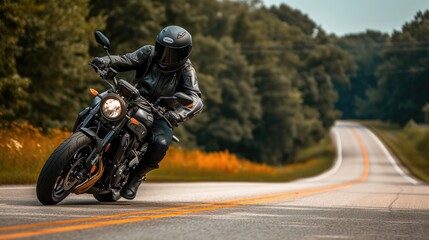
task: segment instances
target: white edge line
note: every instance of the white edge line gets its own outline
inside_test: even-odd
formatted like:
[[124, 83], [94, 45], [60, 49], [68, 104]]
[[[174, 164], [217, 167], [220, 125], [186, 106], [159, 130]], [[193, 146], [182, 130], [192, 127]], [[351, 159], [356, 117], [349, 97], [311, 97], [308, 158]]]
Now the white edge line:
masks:
[[339, 170], [342, 163], [342, 144], [340, 136], [338, 132], [334, 127], [332, 130], [333, 134], [334, 132], [336, 146], [337, 150], [337, 154], [334, 165], [329, 171], [322, 174], [318, 176], [311, 178], [306, 179], [303, 181], [319, 181], [329, 177], [333, 175]]
[[408, 181], [413, 184], [418, 184], [419, 182], [408, 175], [399, 167], [397, 161], [393, 158], [391, 154], [387, 149], [386, 147], [372, 131], [367, 128], [365, 128], [365, 129], [374, 140], [381, 149], [395, 169], [402, 177]]

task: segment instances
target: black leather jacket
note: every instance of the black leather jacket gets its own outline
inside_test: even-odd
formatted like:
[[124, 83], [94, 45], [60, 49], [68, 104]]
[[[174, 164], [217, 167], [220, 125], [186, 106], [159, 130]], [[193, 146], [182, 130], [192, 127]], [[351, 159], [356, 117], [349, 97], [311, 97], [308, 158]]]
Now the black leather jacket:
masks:
[[[135, 82], [142, 96], [153, 102], [161, 96], [171, 96], [177, 92], [182, 92], [190, 96], [193, 100], [192, 107], [182, 107], [176, 110], [176, 113], [181, 117], [180, 122], [183, 122], [191, 118], [203, 110], [203, 105], [197, 79], [196, 72], [189, 59], [182, 68], [174, 72], [168, 73], [160, 71], [157, 65], [152, 59], [154, 52], [154, 46], [146, 45], [133, 52], [122, 55], [111, 56], [112, 61], [110, 66], [119, 72], [122, 72], [134, 70], [136, 71]], [[109, 63], [108, 57], [97, 58], [100, 62]]]

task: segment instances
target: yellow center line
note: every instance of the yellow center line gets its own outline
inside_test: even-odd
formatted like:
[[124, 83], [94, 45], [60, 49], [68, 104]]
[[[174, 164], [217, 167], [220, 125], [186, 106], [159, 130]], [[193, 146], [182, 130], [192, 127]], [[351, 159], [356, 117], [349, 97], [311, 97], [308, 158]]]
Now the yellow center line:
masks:
[[362, 141], [354, 129], [351, 129], [352, 132], [354, 136], [360, 147], [360, 149], [364, 159], [364, 172], [360, 179], [357, 181], [361, 182], [365, 181], [368, 177], [369, 173], [369, 158], [365, 147]]
[[180, 210], [185, 208], [189, 208], [208, 205], [208, 202], [203, 204], [189, 205], [176, 207], [156, 209], [140, 211], [122, 213], [116, 214], [99, 216], [82, 218], [62, 220], [57, 221], [37, 223], [21, 225], [4, 227], [0, 227], [0, 232], [5, 231], [9, 231], [16, 230], [33, 228], [38, 227], [46, 227], [71, 223], [78, 223], [82, 222], [95, 221], [112, 218], [117, 218], [131, 216], [135, 215], [155, 213], [159, 212]]
[[[211, 203], [198, 204], [176, 207], [133, 212], [109, 215], [83, 218], [41, 223], [23, 225], [0, 228], [1, 231], [7, 231], [39, 227], [52, 227], [52, 228], [44, 229], [31, 230], [24, 232], [12, 233], [8, 233], [0, 235], [0, 239], [12, 239], [37, 236], [58, 233], [108, 226], [131, 223], [155, 219], [166, 218], [189, 214], [211, 211], [216, 210], [263, 203], [311, 195], [318, 193], [326, 192], [354, 185], [363, 182], [368, 178], [369, 172], [369, 159], [366, 150], [362, 141], [356, 132], [352, 129], [353, 135], [360, 147], [364, 161], [364, 170], [362, 176], [356, 180], [335, 185], [310, 189], [297, 190], [282, 193], [263, 196], [238, 199], [224, 201]], [[69, 224], [70, 223], [81, 223], [83, 224], [60, 226], [53, 227], [51, 226]]]

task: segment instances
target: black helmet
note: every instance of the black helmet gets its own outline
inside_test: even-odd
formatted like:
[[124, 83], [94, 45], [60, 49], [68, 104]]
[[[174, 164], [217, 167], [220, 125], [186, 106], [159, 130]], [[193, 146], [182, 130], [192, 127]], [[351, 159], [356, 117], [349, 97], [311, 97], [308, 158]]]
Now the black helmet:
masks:
[[160, 32], [156, 38], [155, 49], [155, 54], [154, 58], [157, 63], [162, 71], [167, 72], [171, 72], [175, 71], [179, 69], [185, 64], [189, 57], [192, 49], [192, 37], [190, 33], [182, 27], [176, 26], [167, 26]]

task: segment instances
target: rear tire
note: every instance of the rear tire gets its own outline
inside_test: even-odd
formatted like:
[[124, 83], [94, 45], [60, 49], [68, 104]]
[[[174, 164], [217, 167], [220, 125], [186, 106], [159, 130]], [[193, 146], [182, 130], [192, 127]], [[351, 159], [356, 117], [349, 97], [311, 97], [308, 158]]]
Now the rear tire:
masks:
[[118, 201], [121, 197], [120, 192], [116, 190], [111, 190], [110, 192], [101, 194], [93, 194], [95, 198], [96, 199], [100, 202], [114, 202]]
[[81, 169], [84, 165], [85, 160], [91, 152], [94, 144], [91, 144], [91, 140], [88, 136], [81, 132], [76, 132], [62, 143], [51, 155], [42, 169], [37, 182], [36, 191], [38, 200], [45, 205], [54, 205], [60, 202], [70, 194], [80, 182], [75, 178], [73, 173]]

